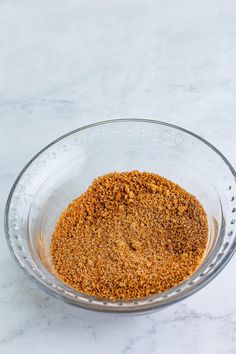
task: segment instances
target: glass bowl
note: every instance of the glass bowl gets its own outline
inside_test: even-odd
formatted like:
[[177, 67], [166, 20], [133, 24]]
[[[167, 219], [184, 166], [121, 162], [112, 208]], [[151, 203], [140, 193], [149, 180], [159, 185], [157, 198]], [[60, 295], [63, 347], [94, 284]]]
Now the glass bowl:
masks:
[[[73, 131], [56, 140], [44, 148], [27, 164], [14, 183], [7, 202], [5, 217], [5, 228], [6, 236], [11, 252], [27, 276], [50, 294], [65, 302], [88, 309], [115, 312], [138, 312], [158, 309], [174, 303], [194, 293], [214, 278], [227, 263], [234, 253], [236, 244], [236, 199], [235, 171], [227, 160], [214, 146], [195, 134], [174, 125], [156, 121], [140, 119], [119, 119], [92, 124]], [[127, 171], [137, 170], [157, 173], [181, 185], [198, 198], [205, 208], [209, 223], [209, 241], [205, 257], [200, 267], [183, 283], [162, 293], [153, 296], [125, 301], [113, 301], [85, 295], [71, 288], [55, 276], [50, 255], [50, 240], [57, 220], [60, 214], [67, 206], [70, 201], [86, 190], [95, 177], [113, 171]]]

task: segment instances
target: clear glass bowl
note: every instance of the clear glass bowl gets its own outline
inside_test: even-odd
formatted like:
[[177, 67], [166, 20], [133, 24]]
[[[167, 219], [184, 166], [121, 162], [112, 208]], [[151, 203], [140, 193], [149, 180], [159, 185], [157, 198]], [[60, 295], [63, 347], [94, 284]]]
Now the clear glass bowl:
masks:
[[[48, 145], [29, 162], [18, 177], [12, 188], [6, 205], [5, 224], [6, 237], [11, 251], [20, 266], [29, 277], [50, 294], [68, 303], [89, 309], [114, 312], [138, 312], [156, 309], [169, 305], [194, 293], [214, 278], [227, 263], [235, 251], [236, 241], [236, 197], [235, 171], [223, 155], [209, 143], [200, 137], [186, 130], [173, 125], [161, 122], [141, 119], [122, 119], [101, 122], [78, 129], [67, 134]], [[84, 192], [96, 176], [112, 171], [126, 171], [135, 169], [157, 173], [181, 185], [198, 198], [204, 206], [208, 216], [209, 226], [209, 243], [204, 260], [198, 270], [187, 280], [176, 287], [154, 296], [126, 301], [112, 301], [89, 296], [72, 289], [55, 276], [50, 255], [50, 240], [58, 217], [72, 199]]]

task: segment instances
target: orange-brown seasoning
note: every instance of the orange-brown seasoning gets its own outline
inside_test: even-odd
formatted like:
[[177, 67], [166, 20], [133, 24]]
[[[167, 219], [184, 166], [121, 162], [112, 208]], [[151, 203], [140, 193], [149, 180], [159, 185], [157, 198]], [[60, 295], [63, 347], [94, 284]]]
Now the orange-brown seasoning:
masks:
[[142, 297], [159, 293], [177, 285], [188, 278], [201, 263], [208, 242], [208, 226], [206, 214], [202, 206], [196, 198], [176, 184], [156, 174], [136, 171], [119, 173], [110, 173], [95, 179], [86, 192], [74, 200], [62, 214], [59, 219], [51, 241], [51, 252], [52, 260], [57, 276], [70, 286], [81, 292], [91, 295], [109, 299], [126, 299]]

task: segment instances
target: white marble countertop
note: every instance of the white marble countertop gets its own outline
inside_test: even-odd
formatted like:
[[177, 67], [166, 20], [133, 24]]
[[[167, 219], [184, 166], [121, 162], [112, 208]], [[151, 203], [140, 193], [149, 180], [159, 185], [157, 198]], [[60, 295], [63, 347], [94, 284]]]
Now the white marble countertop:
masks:
[[[18, 172], [35, 153], [53, 139], [77, 127], [99, 120], [124, 117], [144, 117], [162, 120], [177, 124], [200, 134], [218, 147], [236, 168], [236, 45], [236, 3], [232, 0], [201, 0], [197, 1], [151, 0], [146, 1], [138, 0], [87, 0], [40, 0], [36, 2], [28, 1], [2, 0], [0, 4], [0, 189], [1, 193], [0, 216], [3, 220], [4, 205], [10, 188]], [[100, 314], [72, 308], [51, 298], [26, 279], [11, 257], [5, 241], [3, 227], [1, 223], [0, 259], [0, 354], [94, 353], [99, 354], [121, 353], [134, 354], [149, 353], [194, 354], [236, 354], [236, 282], [235, 276], [236, 258], [235, 256], [217, 278], [195, 295], [165, 310], [149, 315], [127, 317]]]

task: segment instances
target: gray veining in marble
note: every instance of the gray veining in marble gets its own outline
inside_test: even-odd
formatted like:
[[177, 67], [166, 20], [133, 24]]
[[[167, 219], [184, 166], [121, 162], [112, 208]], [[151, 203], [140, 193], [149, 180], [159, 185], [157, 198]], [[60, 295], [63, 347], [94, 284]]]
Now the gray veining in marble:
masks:
[[[232, 0], [200, 0], [196, 1], [175, 0], [99, 0], [41, 0], [34, 2], [27, 0], [0, 0], [0, 193], [1, 197], [0, 216], [3, 221], [4, 204], [10, 188], [17, 174], [27, 161], [40, 149], [56, 137], [79, 126], [104, 119], [127, 117], [143, 117], [162, 120], [177, 124], [198, 133], [216, 145], [236, 168], [236, 3]], [[140, 354], [145, 353], [180, 354], [236, 354], [236, 298], [235, 257], [213, 282], [193, 296], [165, 310], [150, 315], [125, 317], [99, 314], [72, 308], [49, 297], [26, 279], [11, 257], [7, 248], [1, 223], [0, 261], [0, 354], [94, 353], [99, 354]]]

